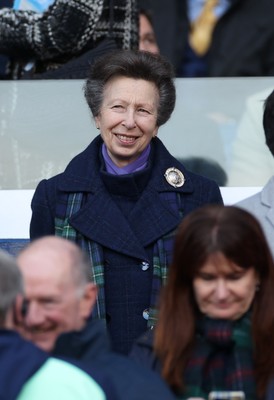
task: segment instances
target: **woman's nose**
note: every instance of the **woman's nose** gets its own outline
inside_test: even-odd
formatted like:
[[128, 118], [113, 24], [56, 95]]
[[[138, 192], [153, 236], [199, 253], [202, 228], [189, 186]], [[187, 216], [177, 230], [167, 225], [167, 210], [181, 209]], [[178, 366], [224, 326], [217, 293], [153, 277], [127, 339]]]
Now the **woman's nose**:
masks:
[[135, 114], [133, 110], [128, 109], [125, 113], [124, 115], [124, 119], [123, 124], [127, 129], [132, 129], [136, 127], [135, 116]]
[[222, 280], [218, 280], [216, 284], [216, 290], [215, 288], [216, 295], [218, 300], [222, 300], [226, 299], [227, 296], [229, 291], [228, 292], [227, 282], [225, 280], [221, 279]]

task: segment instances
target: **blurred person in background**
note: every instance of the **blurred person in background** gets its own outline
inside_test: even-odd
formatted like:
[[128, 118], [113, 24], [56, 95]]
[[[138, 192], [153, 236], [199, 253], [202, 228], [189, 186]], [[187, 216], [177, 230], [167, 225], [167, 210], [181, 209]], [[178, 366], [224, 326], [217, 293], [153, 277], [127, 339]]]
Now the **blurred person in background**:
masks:
[[81, 366], [87, 367], [87, 372], [92, 367], [107, 375], [119, 399], [132, 400], [144, 399], [149, 400], [172, 400], [173, 396], [162, 379], [150, 370], [142, 367], [129, 358], [113, 352], [110, 343], [103, 321], [92, 319], [91, 314], [96, 302], [97, 288], [91, 280], [90, 261], [86, 254], [74, 242], [55, 236], [47, 236], [31, 242], [19, 255], [17, 261], [25, 282], [25, 296], [27, 308], [21, 328], [22, 334], [39, 347], [57, 357], [64, 357], [81, 362]]
[[[253, 214], [261, 223], [273, 255], [274, 257], [274, 169], [273, 174], [262, 189], [261, 191], [237, 203], [237, 206], [245, 209]], [[264, 140], [273, 158], [274, 156], [274, 91], [272, 91], [264, 102], [263, 120]], [[263, 159], [261, 159], [261, 163], [263, 163]]]
[[31, 10], [3, 8], [0, 12], [0, 53], [8, 56], [10, 60], [7, 78], [12, 79], [20, 78], [31, 79], [35, 78], [39, 79], [81, 79], [86, 78], [88, 69], [97, 57], [116, 48], [127, 49], [138, 49], [138, 41], [139, 9], [136, 0], [81, 0], [69, 1], [55, 0], [43, 13]]
[[[168, 280], [160, 298], [159, 317], [154, 330], [147, 333], [137, 341], [130, 355], [142, 365], [148, 366], [153, 370], [158, 371], [180, 399], [208, 399], [210, 391], [242, 391], [247, 400], [264, 399], [274, 371], [274, 353], [269, 351], [274, 335], [274, 265], [270, 250], [259, 222], [250, 213], [237, 207], [229, 206], [208, 205], [194, 211], [185, 218], [179, 226], [175, 240], [173, 259], [170, 267]], [[215, 398], [225, 398], [224, 393]]]
[[23, 279], [14, 258], [6, 252], [0, 250], [0, 368], [0, 398], [7, 400], [30, 400], [35, 399], [44, 400], [49, 399], [56, 400], [61, 398], [71, 400], [75, 399], [84, 400], [92, 399], [97, 400], [118, 399], [115, 397], [106, 397], [103, 391], [95, 381], [86, 373], [70, 363], [51, 357], [46, 353], [28, 341], [25, 340], [15, 331], [20, 323], [21, 324], [25, 316], [26, 310], [26, 305], [24, 301], [24, 290]]
[[168, 0], [139, 0], [152, 12], [155, 32], [160, 52], [172, 62], [176, 71], [176, 77], [207, 77], [258, 76], [274, 76], [274, 26], [273, 22], [274, 4], [273, 0]]
[[159, 48], [157, 43], [153, 26], [152, 16], [150, 15], [149, 11], [145, 9], [141, 9], [140, 11], [139, 22], [139, 50], [152, 52], [153, 53], [159, 53]]

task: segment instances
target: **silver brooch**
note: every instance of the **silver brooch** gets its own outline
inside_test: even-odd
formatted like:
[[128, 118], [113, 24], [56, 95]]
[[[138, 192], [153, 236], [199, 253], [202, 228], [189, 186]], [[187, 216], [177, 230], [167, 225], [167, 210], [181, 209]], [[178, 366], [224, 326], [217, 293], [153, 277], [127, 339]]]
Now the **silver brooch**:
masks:
[[185, 181], [185, 178], [182, 172], [176, 168], [174, 167], [172, 167], [167, 169], [164, 175], [166, 179], [169, 184], [176, 188], [179, 187], [183, 186]]

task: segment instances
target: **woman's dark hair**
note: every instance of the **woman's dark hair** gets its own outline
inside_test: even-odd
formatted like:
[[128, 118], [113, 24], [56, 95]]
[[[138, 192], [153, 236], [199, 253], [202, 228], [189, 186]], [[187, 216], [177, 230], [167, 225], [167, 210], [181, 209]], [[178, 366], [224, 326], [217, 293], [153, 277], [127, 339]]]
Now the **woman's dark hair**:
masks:
[[258, 221], [249, 213], [242, 209], [232, 206], [208, 205], [194, 211], [185, 218], [178, 229], [174, 246], [173, 260], [169, 270], [169, 275], [167, 283], [163, 290], [160, 302], [159, 319], [155, 329], [155, 336], [154, 349], [163, 366], [162, 373], [163, 377], [174, 390], [182, 390], [184, 386], [183, 377], [185, 367], [194, 344], [195, 332], [195, 322], [197, 315], [197, 308], [193, 292], [193, 280], [199, 270], [209, 258], [222, 255], [228, 260], [246, 269], [253, 267], [257, 273], [260, 281], [260, 289], [256, 293], [253, 301], [252, 322], [252, 334], [254, 346], [255, 372], [257, 389], [260, 396], [265, 392], [267, 383], [274, 371], [274, 352], [269, 351], [269, 343], [273, 342], [274, 332], [274, 263], [262, 229]]
[[264, 105], [263, 122], [264, 131], [266, 140], [266, 144], [274, 157], [274, 89], [270, 95], [269, 95], [265, 101]]
[[149, 22], [152, 27], [154, 26], [153, 22], [152, 11], [149, 9], [144, 8], [140, 8], [139, 14], [145, 16]]
[[85, 84], [84, 89], [85, 97], [94, 117], [98, 116], [102, 104], [105, 84], [111, 79], [118, 76], [136, 79], [142, 79], [154, 83], [159, 92], [159, 101], [157, 117], [157, 126], [163, 125], [169, 118], [174, 109], [175, 105], [176, 94], [174, 82], [174, 72], [170, 63], [160, 55], [142, 51], [126, 50], [115, 50], [97, 59], [92, 67], [88, 78]]

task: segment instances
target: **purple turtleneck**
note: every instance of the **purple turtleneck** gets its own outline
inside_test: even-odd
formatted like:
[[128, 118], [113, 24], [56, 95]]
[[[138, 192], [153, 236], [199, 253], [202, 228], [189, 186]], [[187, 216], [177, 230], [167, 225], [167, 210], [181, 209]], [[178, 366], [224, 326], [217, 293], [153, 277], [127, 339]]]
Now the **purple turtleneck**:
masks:
[[150, 152], [150, 148], [151, 148], [150, 144], [146, 147], [139, 157], [134, 161], [130, 163], [124, 167], [119, 167], [113, 163], [107, 151], [107, 149], [105, 143], [103, 143], [102, 149], [102, 153], [105, 163], [107, 172], [114, 175], [121, 175], [133, 173], [139, 171], [143, 169], [147, 166], [147, 163]]

